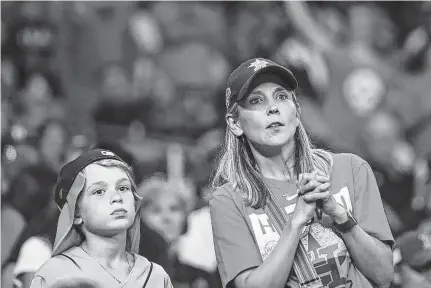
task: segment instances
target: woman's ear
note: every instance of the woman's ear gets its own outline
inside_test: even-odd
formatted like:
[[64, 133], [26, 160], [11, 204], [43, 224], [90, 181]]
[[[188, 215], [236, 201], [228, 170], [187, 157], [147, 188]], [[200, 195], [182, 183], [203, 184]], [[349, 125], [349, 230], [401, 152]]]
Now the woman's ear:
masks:
[[229, 128], [234, 135], [238, 137], [242, 136], [244, 132], [241, 127], [237, 119], [236, 120], [232, 114], [228, 114], [226, 117], [226, 121]]

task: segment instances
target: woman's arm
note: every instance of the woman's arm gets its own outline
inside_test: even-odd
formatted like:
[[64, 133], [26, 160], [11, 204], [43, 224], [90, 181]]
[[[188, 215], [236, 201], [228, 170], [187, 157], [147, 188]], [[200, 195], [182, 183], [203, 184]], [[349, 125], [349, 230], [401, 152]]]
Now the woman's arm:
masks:
[[[349, 231], [340, 234], [343, 239], [351, 256], [353, 263], [358, 270], [372, 282], [379, 287], [389, 287], [394, 275], [391, 247], [383, 242], [393, 243], [393, 238], [384, 211], [377, 184], [370, 166], [362, 159], [354, 155], [351, 160], [352, 161], [355, 197], [353, 204], [353, 212], [358, 224]], [[332, 195], [322, 201], [322, 211], [333, 219], [335, 223], [340, 224], [348, 221], [348, 213], [347, 209], [338, 203]]]
[[234, 279], [235, 286], [239, 288], [260, 287], [284, 287], [288, 279], [293, 263], [294, 258], [300, 238], [301, 230], [304, 226], [300, 224], [295, 224], [289, 221], [280, 238], [277, 245], [266, 259], [259, 267], [242, 272]]
[[[381, 241], [368, 234], [357, 224], [353, 229], [345, 233], [340, 233], [345, 243], [354, 264], [364, 275], [378, 287], [389, 287], [393, 279], [394, 271], [392, 257], [392, 251], [390, 247]], [[341, 216], [335, 216], [335, 222], [340, 223], [347, 221], [347, 213], [345, 209], [337, 214]], [[339, 209], [344, 209], [341, 205]]]

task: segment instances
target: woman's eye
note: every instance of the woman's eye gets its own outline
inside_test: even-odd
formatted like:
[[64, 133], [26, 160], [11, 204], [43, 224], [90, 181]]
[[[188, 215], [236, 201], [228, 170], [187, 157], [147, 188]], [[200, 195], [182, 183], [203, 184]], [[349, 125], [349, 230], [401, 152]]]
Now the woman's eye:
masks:
[[259, 103], [260, 101], [261, 100], [257, 97], [250, 99], [249, 102], [250, 104], [254, 105]]
[[279, 95], [278, 93], [277, 98], [281, 100], [285, 100], [289, 99], [289, 96], [287, 94], [283, 93], [280, 94]]

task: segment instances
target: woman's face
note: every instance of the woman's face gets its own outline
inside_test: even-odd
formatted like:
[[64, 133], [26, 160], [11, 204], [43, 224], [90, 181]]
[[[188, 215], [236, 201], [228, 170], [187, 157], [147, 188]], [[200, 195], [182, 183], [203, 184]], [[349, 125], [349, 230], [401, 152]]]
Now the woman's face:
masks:
[[183, 206], [178, 196], [171, 193], [163, 193], [151, 202], [146, 208], [142, 210], [142, 216], [141, 220], [145, 222], [150, 227], [160, 233], [169, 244], [179, 238], [183, 232], [186, 219], [186, 214]]
[[83, 221], [82, 227], [85, 232], [107, 237], [112, 237], [126, 231], [133, 224], [135, 217], [135, 202], [130, 179], [125, 171], [116, 167], [104, 167], [97, 164], [90, 164], [84, 169], [86, 180], [85, 189], [80, 197], [78, 201], [78, 213]]
[[269, 82], [257, 86], [250, 94], [239, 101], [238, 106], [239, 112], [237, 121], [233, 124], [232, 118], [229, 124], [233, 132], [236, 136], [240, 136], [244, 134], [251, 143], [261, 146], [280, 147], [288, 143], [293, 137], [299, 122], [297, 115], [297, 110], [293, 98], [294, 96], [292, 91], [288, 91], [280, 85]]

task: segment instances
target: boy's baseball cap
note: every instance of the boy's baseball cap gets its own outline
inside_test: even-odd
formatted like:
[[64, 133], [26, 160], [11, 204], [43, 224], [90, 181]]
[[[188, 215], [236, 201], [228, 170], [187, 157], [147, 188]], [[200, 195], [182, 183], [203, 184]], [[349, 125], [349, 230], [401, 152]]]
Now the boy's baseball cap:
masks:
[[55, 191], [55, 202], [61, 210], [66, 202], [66, 199], [69, 192], [79, 172], [84, 168], [90, 164], [103, 159], [111, 159], [126, 162], [112, 152], [108, 150], [97, 149], [93, 149], [84, 152], [78, 157], [72, 161], [65, 164], [61, 170], [56, 184]]
[[[53, 256], [57, 255], [74, 246], [80, 245], [83, 240], [77, 230], [73, 227], [74, 223], [76, 204], [79, 196], [85, 185], [85, 176], [82, 170], [90, 164], [100, 160], [107, 159], [117, 160], [126, 164], [128, 164], [110, 150], [97, 149], [92, 149], [82, 153], [80, 156], [64, 165], [60, 172], [55, 189], [55, 201], [60, 210], [60, 215], [58, 219], [57, 228], [53, 251]], [[135, 199], [136, 215], [134, 223], [128, 230], [127, 245], [126, 247], [129, 252], [138, 253], [139, 249], [139, 245], [140, 233], [139, 229], [140, 223], [140, 214], [139, 210], [143, 199], [137, 195], [135, 190], [134, 195]]]
[[231, 105], [241, 99], [250, 92], [254, 80], [259, 76], [264, 74], [267, 75], [272, 75], [276, 78], [282, 79], [289, 87], [285, 87], [292, 90], [296, 89], [298, 85], [298, 82], [290, 70], [270, 60], [262, 58], [253, 58], [244, 62], [231, 73], [227, 81], [227, 87], [225, 96], [226, 108], [229, 109]]

